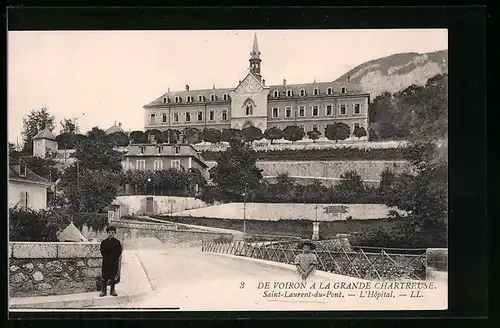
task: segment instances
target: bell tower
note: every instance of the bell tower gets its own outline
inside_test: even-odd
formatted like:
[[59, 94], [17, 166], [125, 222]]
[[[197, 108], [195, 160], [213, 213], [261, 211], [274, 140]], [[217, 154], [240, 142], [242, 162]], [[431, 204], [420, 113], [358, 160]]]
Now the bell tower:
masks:
[[250, 72], [260, 81], [262, 81], [261, 70], [261, 62], [260, 55], [261, 53], [258, 48], [257, 36], [254, 33], [254, 38], [252, 51], [249, 56], [251, 56], [249, 60], [250, 64]]

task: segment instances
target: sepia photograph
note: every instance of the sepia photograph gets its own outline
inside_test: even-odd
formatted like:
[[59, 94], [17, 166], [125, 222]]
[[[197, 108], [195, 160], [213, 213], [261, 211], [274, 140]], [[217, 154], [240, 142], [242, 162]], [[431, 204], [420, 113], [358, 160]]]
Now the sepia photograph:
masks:
[[448, 31], [444, 29], [249, 29], [245, 30], [163, 30], [11, 31], [7, 32], [8, 218], [8, 311], [319, 311], [448, 310]]

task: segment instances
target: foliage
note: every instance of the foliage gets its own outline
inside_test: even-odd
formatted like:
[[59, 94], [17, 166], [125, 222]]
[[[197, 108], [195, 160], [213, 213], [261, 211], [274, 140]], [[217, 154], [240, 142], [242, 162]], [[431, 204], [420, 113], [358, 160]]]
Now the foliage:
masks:
[[121, 162], [122, 158], [122, 154], [114, 150], [111, 144], [101, 139], [90, 139], [83, 140], [76, 145], [74, 156], [80, 163], [80, 169], [101, 170], [109, 170], [113, 172], [122, 172], [122, 166]]
[[272, 127], [267, 129], [266, 129], [264, 133], [264, 137], [268, 140], [270, 140], [272, 144], [274, 140], [279, 140], [284, 138], [284, 135], [282, 130], [277, 127]]
[[162, 137], [164, 142], [167, 143], [175, 143], [179, 140], [180, 132], [179, 130], [172, 129], [169, 129], [162, 131]]
[[342, 180], [334, 188], [334, 192], [337, 199], [339, 199], [341, 203], [354, 203], [365, 194], [365, 188], [362, 180], [360, 175], [356, 171], [352, 170], [346, 172], [340, 176]]
[[73, 135], [79, 132], [79, 126], [76, 118], [71, 118], [69, 119], [67, 117], [60, 121], [61, 128], [60, 133], [61, 134], [65, 133], [69, 135]]
[[327, 125], [325, 128], [325, 137], [330, 140], [335, 140], [336, 142], [339, 140], [343, 140], [347, 139], [350, 135], [350, 129], [348, 125], [344, 123], [340, 123], [336, 122], [337, 123]]
[[202, 141], [201, 136], [201, 132], [198, 128], [192, 127], [191, 127], [186, 130], [186, 138], [188, 143], [192, 144], [196, 144], [201, 142]]
[[232, 129], [223, 129], [221, 135], [221, 141], [229, 142], [233, 140], [243, 140], [243, 138], [242, 131], [238, 129], [234, 129], [230, 128]]
[[52, 210], [45, 210], [35, 211], [30, 209], [26, 211], [18, 209], [11, 209], [9, 211], [9, 241], [38, 242], [52, 242], [57, 241], [57, 235], [71, 222], [69, 217], [60, 215]]
[[261, 130], [259, 128], [252, 126], [248, 126], [250, 127], [243, 128], [241, 131], [243, 138], [246, 142], [252, 143], [254, 141], [260, 140], [263, 138], [263, 134]]
[[56, 162], [49, 158], [43, 158], [35, 156], [26, 156], [28, 157], [23, 157], [23, 159], [29, 169], [33, 171], [36, 174], [51, 181], [56, 181], [61, 175], [61, 173], [56, 166]]
[[126, 170], [124, 182], [134, 189], [134, 193], [143, 194], [166, 195], [184, 195], [198, 182], [202, 185], [204, 184], [201, 179], [197, 180], [196, 172], [187, 172], [171, 168], [163, 170]]
[[127, 147], [129, 144], [129, 138], [127, 134], [123, 132], [119, 131], [116, 131], [108, 135], [108, 139], [110, 142], [112, 147]]
[[294, 142], [300, 140], [304, 139], [305, 134], [304, 130], [298, 126], [294, 125], [290, 125], [292, 126], [287, 126], [283, 131], [284, 139]]
[[307, 133], [308, 137], [314, 142], [321, 136], [321, 132], [320, 132], [317, 130], [312, 130], [308, 132]]
[[108, 213], [76, 213], [72, 215], [73, 223], [81, 232], [84, 225], [96, 232], [104, 231], [109, 224], [108, 217]]
[[355, 127], [354, 132], [353, 130], [353, 135], [357, 137], [359, 140], [359, 138], [367, 136], [367, 132], [365, 128], [363, 127]]
[[41, 131], [47, 129], [52, 132], [55, 128], [54, 123], [54, 116], [50, 114], [48, 107], [43, 107], [39, 110], [32, 109], [27, 116], [23, 118], [23, 128], [22, 133], [24, 145], [23, 146], [23, 150], [31, 154], [33, 147], [33, 137]]
[[249, 192], [258, 188], [260, 180], [262, 179], [262, 169], [257, 168], [256, 163], [257, 157], [256, 153], [249, 145], [237, 140], [232, 140], [229, 147], [225, 151], [220, 153], [217, 159], [217, 165], [210, 169], [210, 176], [213, 182], [217, 186], [218, 196], [218, 200], [225, 200], [229, 201], [241, 199], [245, 189]]
[[[310, 161], [333, 160], [403, 160], [405, 152], [404, 148], [396, 148], [362, 149], [356, 148], [345, 147], [341, 148], [292, 150], [290, 149], [264, 151], [260, 150], [256, 150], [258, 160], [269, 161]], [[219, 152], [209, 151], [202, 151], [202, 155], [205, 160], [215, 160], [219, 154]]]
[[147, 141], [147, 137], [143, 131], [132, 131], [129, 136], [130, 141], [133, 143], [146, 143]]
[[149, 129], [144, 132], [147, 142], [151, 141], [150, 140], [150, 138], [154, 138], [154, 140], [158, 143], [162, 143], [164, 142], [163, 138], [163, 134], [160, 130], [156, 129]]
[[379, 183], [378, 191], [377, 191], [379, 196], [381, 200], [386, 200], [383, 202], [387, 201], [386, 197], [388, 197], [388, 191], [393, 184], [394, 184], [396, 177], [396, 175], [388, 168], [386, 168], [381, 174], [380, 185]]
[[221, 131], [217, 129], [213, 128], [206, 128], [202, 131], [201, 136], [202, 140], [207, 142], [214, 143], [218, 143], [221, 141], [222, 135]]

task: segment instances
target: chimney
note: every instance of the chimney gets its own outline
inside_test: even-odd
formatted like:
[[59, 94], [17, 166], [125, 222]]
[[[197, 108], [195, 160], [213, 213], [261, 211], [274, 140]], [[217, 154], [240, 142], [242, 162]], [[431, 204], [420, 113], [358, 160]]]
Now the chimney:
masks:
[[185, 90], [188, 91], [189, 91], [189, 85], [185, 85]]
[[283, 79], [283, 86], [286, 86], [286, 79]]
[[262, 83], [265, 87], [265, 79], [262, 79]]
[[122, 126], [122, 123], [120, 122], [119, 121], [118, 125], [121, 129]]
[[167, 93], [170, 93], [170, 87], [168, 87], [168, 89]]

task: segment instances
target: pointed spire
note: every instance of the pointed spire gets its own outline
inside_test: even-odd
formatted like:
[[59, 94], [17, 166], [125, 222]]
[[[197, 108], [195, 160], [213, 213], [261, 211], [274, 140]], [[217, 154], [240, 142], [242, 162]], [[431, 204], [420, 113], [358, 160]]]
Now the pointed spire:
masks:
[[252, 46], [251, 58], [254, 59], [260, 59], [260, 54], [261, 54], [258, 47], [258, 43], [256, 33], [254, 35], [253, 48]]

